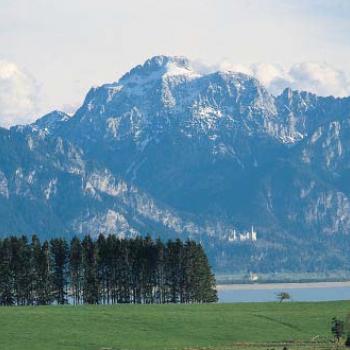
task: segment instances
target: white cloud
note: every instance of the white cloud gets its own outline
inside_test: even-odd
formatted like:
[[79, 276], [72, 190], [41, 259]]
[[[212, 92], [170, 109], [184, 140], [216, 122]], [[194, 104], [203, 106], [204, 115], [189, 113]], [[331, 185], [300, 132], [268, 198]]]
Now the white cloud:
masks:
[[[262, 63], [250, 65], [232, 64], [225, 61], [220, 64], [213, 66], [208, 66], [207, 71], [224, 70], [228, 70], [240, 72], [256, 77], [272, 94], [277, 95], [287, 87], [297, 90], [309, 91], [321, 96], [327, 96], [331, 95], [339, 97], [350, 96], [350, 80], [348, 76], [345, 72], [336, 69], [326, 63], [306, 62], [295, 64], [288, 68], [275, 64]], [[196, 66], [200, 67], [197, 63]]]
[[289, 74], [291, 78], [292, 86], [296, 88], [309, 91], [314, 92], [322, 96], [328, 95], [341, 96], [346, 96], [350, 95], [350, 81], [345, 72], [335, 69], [329, 65], [322, 63], [322, 64], [310, 62], [298, 64], [291, 67]]
[[14, 63], [0, 60], [0, 126], [4, 127], [8, 127], [12, 125], [30, 122], [35, 118], [37, 111], [37, 107], [38, 89], [34, 80]]

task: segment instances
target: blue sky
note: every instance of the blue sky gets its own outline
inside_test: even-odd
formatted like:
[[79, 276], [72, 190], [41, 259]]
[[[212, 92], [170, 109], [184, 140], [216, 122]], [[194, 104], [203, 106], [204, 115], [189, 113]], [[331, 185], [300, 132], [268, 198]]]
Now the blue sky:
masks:
[[324, 95], [332, 94], [339, 96], [350, 95], [349, 81], [350, 67], [350, 1], [332, 0], [297, 1], [253, 0], [240, 1], [228, 0], [130, 0], [126, 1], [110, 0], [93, 1], [89, 0], [0, 0], [0, 125], [7, 126], [18, 123], [28, 122], [53, 109], [72, 111], [80, 104], [87, 91], [91, 86], [114, 81], [132, 67], [157, 54], [184, 55], [212, 69], [237, 69], [256, 75], [274, 93], [288, 84], [295, 88], [305, 89]]

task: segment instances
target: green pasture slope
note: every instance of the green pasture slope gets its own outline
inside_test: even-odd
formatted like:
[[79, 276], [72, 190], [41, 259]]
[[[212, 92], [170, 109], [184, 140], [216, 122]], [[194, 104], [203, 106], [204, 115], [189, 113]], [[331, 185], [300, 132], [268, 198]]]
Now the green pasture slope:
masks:
[[265, 349], [270, 348], [281, 349], [286, 342], [288, 349], [310, 349], [331, 348], [330, 320], [333, 316], [344, 317], [350, 310], [350, 302], [299, 303], [295, 302], [282, 304], [274, 303], [179, 305], [132, 305], [96, 306], [0, 307], [0, 350], [84, 350], [117, 349], [131, 350], [190, 349]]

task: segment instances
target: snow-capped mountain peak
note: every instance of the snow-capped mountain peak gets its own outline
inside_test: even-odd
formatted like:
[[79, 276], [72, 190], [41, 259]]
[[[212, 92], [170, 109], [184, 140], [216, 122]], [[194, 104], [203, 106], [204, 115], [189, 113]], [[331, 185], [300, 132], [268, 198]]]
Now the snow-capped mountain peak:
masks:
[[63, 122], [69, 120], [70, 116], [64, 112], [55, 110], [45, 115], [32, 124], [40, 128], [50, 128], [55, 124]]
[[169, 84], [167, 83], [174, 84], [180, 83], [184, 80], [189, 80], [201, 77], [201, 74], [192, 67], [190, 60], [185, 57], [179, 56], [156, 56], [147, 60], [146, 60], [144, 64], [136, 66], [123, 76], [120, 79], [117, 83], [118, 86], [124, 86], [135, 89], [135, 86], [146, 86], [152, 84], [162, 83]]

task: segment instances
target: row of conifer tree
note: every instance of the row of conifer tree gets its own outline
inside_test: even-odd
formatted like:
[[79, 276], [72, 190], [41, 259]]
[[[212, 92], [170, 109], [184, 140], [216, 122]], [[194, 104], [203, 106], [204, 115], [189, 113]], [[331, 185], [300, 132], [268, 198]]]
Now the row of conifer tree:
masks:
[[155, 303], [192, 303], [217, 302], [217, 297], [214, 276], [209, 265], [207, 257], [201, 245], [191, 240], [183, 241], [177, 240], [164, 243], [160, 240], [154, 240], [149, 236], [130, 239], [119, 239], [114, 234], [107, 237], [100, 235], [96, 241], [87, 235], [82, 240], [75, 236], [69, 244], [63, 237], [41, 242], [36, 235], [31, 238], [11, 236], [0, 240], [0, 305], [40, 305], [73, 303], [78, 304]]

